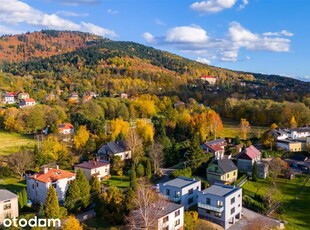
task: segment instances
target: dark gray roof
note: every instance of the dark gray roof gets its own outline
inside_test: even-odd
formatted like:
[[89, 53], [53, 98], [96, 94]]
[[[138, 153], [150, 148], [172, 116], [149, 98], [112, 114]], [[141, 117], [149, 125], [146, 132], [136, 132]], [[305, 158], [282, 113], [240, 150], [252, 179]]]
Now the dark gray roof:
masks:
[[237, 191], [242, 188], [227, 185], [216, 183], [215, 184], [206, 189], [201, 192], [204, 194], [210, 194], [218, 196], [224, 197], [232, 193], [233, 192]]
[[114, 154], [120, 153], [126, 151], [128, 151], [129, 150], [126, 145], [124, 141], [116, 141], [112, 142], [108, 142], [107, 145], [107, 146], [113, 155]]
[[237, 166], [234, 164], [232, 160], [228, 159], [220, 159], [222, 160], [218, 160], [214, 163], [217, 164], [224, 172], [225, 173], [230, 172], [236, 170], [237, 170]]
[[165, 186], [170, 186], [178, 188], [182, 188], [198, 182], [199, 183], [201, 184], [201, 182], [197, 180], [195, 180], [195, 178], [178, 177], [163, 184]]
[[19, 197], [15, 194], [9, 191], [4, 189], [0, 189], [0, 201], [10, 200], [11, 199], [17, 198]]

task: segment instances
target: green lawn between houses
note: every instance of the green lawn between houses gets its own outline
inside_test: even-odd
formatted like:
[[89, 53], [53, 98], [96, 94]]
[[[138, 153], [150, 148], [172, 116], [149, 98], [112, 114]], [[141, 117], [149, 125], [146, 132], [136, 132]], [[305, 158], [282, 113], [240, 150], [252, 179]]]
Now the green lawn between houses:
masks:
[[[220, 136], [223, 137], [228, 137], [233, 138], [237, 136], [241, 137], [242, 139], [240, 130], [239, 123], [234, 122], [230, 121], [223, 121], [223, 130]], [[266, 131], [270, 128], [266, 127], [260, 126], [252, 126], [251, 124], [251, 129], [248, 135], [248, 138], [259, 137]]]
[[17, 192], [22, 191], [23, 188], [26, 188], [26, 180], [22, 180], [17, 178], [9, 178], [5, 179], [0, 179], [0, 189], [6, 189], [16, 194]]
[[125, 189], [123, 188], [129, 188], [130, 186], [130, 180], [129, 176], [123, 175], [125, 176], [119, 177], [121, 176], [112, 175], [109, 179], [102, 182], [105, 185], [109, 186], [113, 185], [119, 188]]
[[32, 138], [27, 137], [27, 136], [15, 133], [3, 132], [0, 131], [0, 155], [9, 155], [16, 152], [22, 147], [33, 148], [35, 144], [35, 140]]
[[[309, 212], [310, 214], [310, 182], [308, 182], [296, 200], [294, 201], [296, 195], [304, 184], [307, 178], [305, 177], [298, 177], [292, 180], [280, 178], [279, 177], [276, 181], [278, 192], [275, 196], [275, 199], [282, 203], [281, 209], [283, 214], [276, 213], [272, 213], [274, 217], [288, 222], [285, 229], [294, 230], [304, 230], [309, 229], [310, 223]], [[242, 186], [243, 189], [243, 193], [252, 196], [256, 193], [258, 184], [264, 186], [258, 190], [257, 194], [264, 195], [267, 190], [269, 185], [272, 182], [268, 179], [264, 180], [260, 179], [256, 182], [248, 181]]]

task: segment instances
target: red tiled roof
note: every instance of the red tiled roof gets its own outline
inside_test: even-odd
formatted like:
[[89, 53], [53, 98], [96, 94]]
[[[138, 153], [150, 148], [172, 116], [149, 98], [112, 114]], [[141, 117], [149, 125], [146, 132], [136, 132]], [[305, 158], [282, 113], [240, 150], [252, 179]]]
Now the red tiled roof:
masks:
[[76, 167], [88, 169], [92, 169], [101, 167], [109, 165], [109, 163], [97, 161], [89, 160], [91, 161], [81, 163], [74, 166]]
[[70, 123], [65, 123], [58, 125], [58, 130], [72, 129], [75, 127]]
[[256, 148], [252, 145], [250, 146], [243, 151], [241, 153], [238, 158], [241, 159], [247, 159], [252, 160], [261, 154], [261, 152]]
[[215, 79], [217, 77], [211, 76], [200, 76], [200, 79]]
[[47, 173], [44, 174], [43, 172], [37, 173], [36, 175], [32, 176], [32, 178], [39, 181], [44, 183], [48, 183], [54, 181], [55, 181], [66, 178], [71, 178], [76, 176], [76, 174], [74, 173], [69, 172], [64, 170], [58, 169], [49, 169]]
[[218, 144], [213, 144], [215, 145], [206, 145], [215, 152], [223, 150], [223, 147], [222, 146]]
[[31, 98], [22, 99], [26, 102], [34, 102], [36, 101], [32, 98]]

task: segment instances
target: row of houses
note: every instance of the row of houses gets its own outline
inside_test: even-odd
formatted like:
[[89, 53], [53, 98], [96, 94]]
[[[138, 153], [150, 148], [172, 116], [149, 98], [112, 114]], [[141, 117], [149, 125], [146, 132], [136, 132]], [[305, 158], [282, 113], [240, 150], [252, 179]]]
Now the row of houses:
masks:
[[2, 94], [2, 100], [3, 104], [19, 104], [17, 105], [21, 108], [26, 107], [30, 107], [35, 105], [36, 103], [36, 101], [32, 98], [30, 98], [28, 93], [24, 93], [24, 92], [18, 94], [13, 92], [7, 92]]

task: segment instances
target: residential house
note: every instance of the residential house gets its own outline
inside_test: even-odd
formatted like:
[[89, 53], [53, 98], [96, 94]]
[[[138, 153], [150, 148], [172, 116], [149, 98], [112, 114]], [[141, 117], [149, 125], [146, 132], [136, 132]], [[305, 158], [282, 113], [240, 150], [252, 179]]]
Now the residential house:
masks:
[[282, 149], [291, 152], [298, 152], [303, 150], [303, 145], [301, 141], [299, 140], [294, 140], [290, 138], [286, 138], [288, 139], [279, 140], [278, 139], [276, 143], [277, 149]]
[[69, 183], [75, 179], [76, 174], [71, 172], [59, 169], [57, 165], [56, 168], [50, 168], [47, 166], [42, 167], [42, 171], [38, 173], [31, 176], [27, 177], [26, 182], [27, 180], [27, 194], [30, 199], [33, 203], [44, 204], [47, 196], [47, 192], [50, 186], [53, 186], [56, 190], [59, 202], [61, 203], [64, 201], [66, 192], [68, 188]]
[[3, 96], [3, 103], [6, 104], [14, 104], [15, 102], [15, 93], [11, 92], [6, 92]]
[[200, 80], [204, 82], [208, 82], [210, 85], [214, 85], [216, 83], [217, 79], [216, 77], [212, 76], [202, 76], [201, 75]]
[[128, 94], [124, 93], [121, 93], [120, 96], [121, 98], [126, 99], [128, 98]]
[[201, 146], [202, 149], [206, 152], [212, 153], [217, 160], [219, 159], [223, 159], [225, 154], [225, 148], [227, 145], [227, 143], [225, 139], [219, 139], [211, 141], [207, 142], [204, 142]]
[[[170, 202], [164, 201], [159, 201], [154, 203], [149, 207], [147, 209], [148, 213], [147, 216], [148, 216], [150, 221], [152, 221], [148, 224], [153, 225], [148, 229], [170, 230], [183, 230], [184, 222], [184, 208], [182, 205]], [[133, 210], [134, 214], [136, 211], [137, 215], [133, 214], [136, 218], [135, 219], [135, 223], [139, 224], [144, 222], [143, 218], [144, 217], [139, 214], [144, 211], [141, 207], [140, 209]]]
[[207, 179], [210, 184], [212, 184], [216, 182], [227, 183], [231, 183], [237, 180], [238, 173], [238, 169], [231, 159], [221, 159], [213, 162], [207, 169]]
[[257, 166], [258, 178], [265, 179], [266, 179], [267, 176], [269, 171], [269, 164], [264, 162], [257, 162]]
[[58, 133], [66, 135], [70, 134], [74, 134], [74, 126], [70, 123], [62, 123], [64, 124], [59, 124], [58, 127]]
[[19, 105], [20, 108], [29, 107], [35, 106], [36, 102], [33, 98], [28, 98], [24, 99], [21, 99]]
[[242, 188], [238, 187], [232, 186], [217, 183], [202, 191], [198, 193], [198, 213], [200, 217], [205, 218], [217, 224], [221, 225], [224, 229], [228, 229], [232, 225], [239, 219], [241, 219], [242, 215]]
[[73, 93], [70, 94], [68, 98], [68, 101], [72, 103], [78, 103], [79, 102], [79, 98], [78, 94], [73, 92]]
[[261, 152], [256, 148], [252, 145], [245, 149], [240, 153], [236, 156], [237, 160], [237, 164], [238, 168], [239, 171], [246, 172], [250, 175], [252, 175], [252, 171], [254, 162], [257, 162], [261, 160]]
[[179, 101], [177, 103], [176, 101], [173, 105], [174, 109], [175, 108], [185, 107], [185, 102]]
[[28, 93], [20, 93], [19, 92], [18, 97], [19, 100], [26, 99], [30, 98]]
[[0, 227], [5, 219], [8, 218], [14, 218], [19, 216], [18, 197], [17, 195], [5, 189], [0, 189]]
[[109, 142], [101, 147], [98, 151], [98, 156], [99, 160], [110, 161], [113, 156], [121, 156], [119, 157], [123, 160], [126, 160], [131, 159], [131, 150], [129, 149], [124, 141], [112, 141], [114, 142]]
[[95, 160], [90, 160], [79, 164], [76, 164], [74, 167], [76, 172], [80, 169], [82, 170], [88, 180], [90, 180], [91, 176], [95, 176], [101, 181], [110, 174], [110, 163], [106, 162], [94, 161]]
[[164, 183], [160, 184], [160, 193], [166, 196], [169, 200], [179, 204], [181, 204], [187, 209], [192, 206], [196, 204], [197, 204], [197, 200], [198, 192], [201, 191], [201, 181], [197, 180], [194, 178], [179, 177]]

